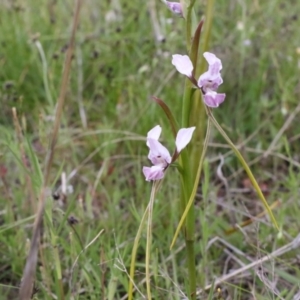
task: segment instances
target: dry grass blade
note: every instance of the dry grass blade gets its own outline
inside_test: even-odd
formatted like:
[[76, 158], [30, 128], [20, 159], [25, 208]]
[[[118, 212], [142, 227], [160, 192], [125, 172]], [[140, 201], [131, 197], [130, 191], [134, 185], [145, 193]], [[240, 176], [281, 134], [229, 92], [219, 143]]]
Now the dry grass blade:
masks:
[[[12, 109], [13, 119], [17, 137], [21, 155], [21, 159], [24, 167], [25, 168], [29, 170], [30, 169], [26, 160], [26, 155], [24, 147], [24, 138], [22, 133], [22, 129], [20, 125], [18, 117], [16, 108], [14, 106]], [[29, 194], [29, 198], [31, 202], [31, 206], [34, 210], [36, 209], [36, 205], [33, 192], [31, 179], [29, 175], [27, 173], [26, 175], [26, 185], [28, 188]]]
[[37, 262], [39, 244], [45, 201], [45, 192], [49, 179], [50, 171], [52, 164], [60, 123], [69, 77], [72, 57], [74, 46], [75, 34], [78, 26], [79, 18], [79, 13], [81, 4], [81, 0], [77, 0], [73, 22], [72, 31], [68, 50], [66, 55], [66, 59], [64, 65], [64, 69], [60, 91], [57, 105], [53, 131], [46, 157], [43, 185], [40, 192], [38, 208], [33, 231], [30, 248], [23, 274], [19, 295], [19, 299], [24, 300], [31, 299], [32, 292]]

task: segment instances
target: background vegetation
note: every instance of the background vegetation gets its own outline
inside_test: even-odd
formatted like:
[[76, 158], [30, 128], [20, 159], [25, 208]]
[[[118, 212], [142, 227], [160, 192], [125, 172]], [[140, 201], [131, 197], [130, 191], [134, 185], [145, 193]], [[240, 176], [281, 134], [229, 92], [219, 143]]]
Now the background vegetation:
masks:
[[[160, 108], [150, 100], [152, 94], [164, 99], [176, 115], [180, 115], [184, 81], [171, 64], [171, 54], [186, 54], [182, 20], [172, 16], [161, 2], [116, 0], [106, 1], [87, 0], [82, 5], [70, 80], [52, 172], [52, 184], [48, 190], [47, 206], [35, 287], [35, 299], [61, 299], [58, 278], [58, 264], [62, 268], [63, 293], [66, 299], [126, 299], [131, 248], [141, 217], [149, 199], [151, 184], [145, 181], [141, 171], [143, 165], [149, 165], [145, 137], [148, 130], [159, 123], [163, 128], [164, 144], [172, 146], [171, 130]], [[223, 275], [247, 265], [293, 241], [299, 231], [299, 145], [300, 130], [298, 121], [300, 84], [299, 79], [300, 49], [298, 12], [300, 8], [300, 1], [254, 1], [216, 0], [210, 51], [222, 59], [224, 84], [220, 90], [226, 93], [226, 100], [214, 114], [250, 163], [270, 205], [275, 204], [274, 213], [282, 231], [278, 234], [265, 216], [227, 236], [225, 231], [242, 222], [260, 214], [263, 210], [237, 160], [217, 133], [213, 134], [196, 205], [198, 236], [196, 248], [198, 254], [199, 290]], [[0, 217], [0, 299], [14, 299], [17, 295], [28, 250], [47, 145], [52, 128], [56, 101], [59, 93], [63, 64], [70, 34], [74, 5], [73, 1], [37, 0], [0, 1]], [[152, 268], [154, 299], [184, 299], [186, 274], [183, 236], [179, 238], [172, 252], [169, 247], [180, 216], [178, 200], [179, 182], [175, 170], [170, 170], [154, 207]], [[215, 292], [215, 299], [299, 299], [299, 253], [293, 249], [282, 256], [252, 268], [219, 285]], [[145, 238], [139, 249], [136, 282], [140, 292], [136, 293], [136, 299], [142, 299], [145, 293], [144, 278], [144, 256]], [[199, 21], [206, 7], [206, 1], [198, 1], [196, 5]], [[67, 192], [60, 189], [63, 172], [69, 179]], [[16, 107], [21, 132], [12, 114], [12, 107]], [[155, 9], [157, 20], [148, 12]], [[206, 293], [199, 294], [199, 299], [206, 299]]]

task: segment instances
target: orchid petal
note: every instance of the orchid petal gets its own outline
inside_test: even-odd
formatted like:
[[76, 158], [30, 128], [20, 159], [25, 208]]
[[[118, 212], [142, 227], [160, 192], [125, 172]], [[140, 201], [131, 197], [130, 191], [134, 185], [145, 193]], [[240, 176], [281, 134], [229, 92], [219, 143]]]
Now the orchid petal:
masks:
[[223, 84], [223, 80], [220, 73], [217, 73], [214, 75], [211, 74], [210, 71], [207, 71], [200, 76], [198, 80], [198, 86], [204, 90], [205, 93], [207, 89], [209, 89], [215, 91], [218, 89], [219, 85]]
[[156, 126], [149, 131], [147, 135], [147, 143], [146, 143], [149, 148], [148, 138], [149, 140], [149, 138], [153, 139], [158, 140], [160, 136], [162, 129], [160, 125], [158, 125]]
[[204, 96], [204, 101], [207, 106], [212, 107], [214, 108], [219, 106], [222, 102], [224, 102], [226, 95], [224, 94], [219, 94], [214, 91], [208, 91]]
[[144, 166], [143, 169], [143, 173], [145, 177], [146, 181], [157, 180], [159, 180], [163, 178], [164, 176], [164, 169], [160, 166], [156, 166], [148, 167]]
[[148, 138], [147, 140], [150, 149], [148, 157], [154, 165], [160, 165], [166, 167], [167, 167], [167, 165], [171, 163], [171, 157], [169, 152], [166, 147], [165, 147], [158, 141], [154, 139]]
[[211, 74], [215, 74], [219, 73], [222, 69], [222, 64], [220, 59], [216, 57], [213, 53], [208, 52], [204, 52], [203, 55], [207, 61], [209, 65], [209, 70]]
[[189, 128], [183, 128], [178, 131], [176, 138], [176, 143], [175, 141], [176, 147], [176, 149], [179, 154], [183, 148], [184, 149], [190, 141], [192, 137], [193, 133], [195, 129], [195, 127], [191, 127]]
[[178, 72], [190, 78], [194, 77], [193, 76], [192, 74], [193, 70], [193, 66], [192, 63], [190, 59], [187, 55], [183, 55], [175, 54], [176, 55], [172, 55], [172, 64], [174, 65]]

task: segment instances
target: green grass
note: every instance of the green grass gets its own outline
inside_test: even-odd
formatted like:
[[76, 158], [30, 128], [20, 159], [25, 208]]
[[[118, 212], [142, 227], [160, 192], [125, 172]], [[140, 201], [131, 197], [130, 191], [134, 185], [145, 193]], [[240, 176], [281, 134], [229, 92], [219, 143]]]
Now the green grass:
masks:
[[[166, 41], [156, 43], [146, 1], [119, 1], [122, 19], [112, 22], [105, 21], [112, 9], [118, 10], [117, 2], [91, 0], [83, 2], [70, 81], [47, 194], [46, 207], [35, 285], [35, 299], [60, 299], [57, 262], [61, 264], [64, 299], [126, 299], [131, 250], [140, 221], [150, 197], [151, 184], [145, 181], [141, 171], [143, 165], [150, 165], [144, 138], [148, 130], [158, 124], [162, 125], [164, 142], [170, 149], [174, 146], [171, 130], [161, 109], [150, 100], [152, 94], [166, 101], [176, 117], [180, 117], [184, 78], [172, 70], [171, 55], [176, 53], [185, 54], [183, 20], [172, 16], [160, 2], [156, 2], [159, 24]], [[297, 12], [300, 8], [300, 2], [282, 3], [278, 1], [224, 1], [216, 1], [210, 50], [222, 59], [224, 84], [220, 87], [226, 94], [226, 101], [213, 113], [237, 146], [247, 141], [240, 150], [248, 162], [254, 161], [252, 169], [259, 183], [267, 188], [266, 196], [270, 205], [280, 199], [280, 205], [273, 211], [283, 233], [278, 234], [266, 216], [227, 237], [223, 232], [251, 216], [257, 215], [264, 210], [255, 194], [248, 189], [247, 178], [239, 163], [218, 133], [213, 131], [207, 155], [207, 167], [200, 186], [195, 206], [196, 212], [197, 241], [195, 247], [199, 289], [221, 276], [250, 263], [292, 241], [299, 232], [299, 135], [298, 114], [281, 136], [268, 157], [262, 156], [299, 103], [299, 36]], [[54, 107], [49, 99], [58, 100], [66, 44], [69, 38], [72, 20], [73, 1], [28, 0], [24, 1], [3, 1], [0, 5], [0, 246], [0, 299], [16, 299], [29, 246], [37, 201], [43, 179], [41, 173], [53, 124]], [[151, 265], [153, 299], [182, 299], [188, 288], [184, 237], [180, 235], [173, 250], [169, 248], [181, 215], [179, 177], [173, 167], [168, 172], [154, 205], [153, 220], [153, 239]], [[254, 268], [219, 285], [221, 291], [214, 290], [214, 299], [292, 299], [299, 290], [299, 273], [297, 251], [293, 250], [261, 266], [263, 271]], [[145, 271], [146, 226], [138, 252], [135, 282], [141, 293], [135, 293], [135, 300], [146, 294]], [[62, 171], [68, 175], [79, 169], [69, 182], [74, 192], [59, 200], [53, 200], [52, 194], [60, 185]], [[222, 170], [230, 188], [227, 192], [216, 173], [219, 163], [219, 154], [224, 154], [225, 162]], [[21, 141], [14, 125], [11, 107], [16, 107], [23, 133]], [[45, 71], [36, 43], [36, 37], [42, 46], [48, 66]], [[205, 2], [196, 1], [196, 9], [199, 20], [205, 8]], [[82, 100], [87, 129], [80, 115], [79, 104]], [[219, 241], [205, 248], [217, 236], [226, 241], [227, 247]], [[73, 215], [79, 222], [71, 226], [68, 220]], [[198, 299], [207, 299], [208, 292]], [[47, 74], [46, 85], [43, 75]]]

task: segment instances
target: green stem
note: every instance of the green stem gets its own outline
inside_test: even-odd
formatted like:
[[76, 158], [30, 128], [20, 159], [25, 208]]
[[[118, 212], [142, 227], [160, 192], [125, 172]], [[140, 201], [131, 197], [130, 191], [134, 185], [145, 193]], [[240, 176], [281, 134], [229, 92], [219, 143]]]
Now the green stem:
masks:
[[146, 219], [149, 209], [149, 205], [148, 205], [143, 215], [139, 226], [138, 231], [135, 238], [131, 256], [130, 272], [129, 276], [130, 276], [128, 291], [128, 300], [132, 300], [133, 298], [133, 290], [134, 280], [135, 266], [137, 251], [142, 231], [143, 225]]
[[[207, 51], [209, 47], [209, 45], [211, 34], [212, 25], [213, 17], [214, 4], [214, 0], [208, 0], [206, 7], [205, 18], [204, 38], [203, 47], [203, 52]], [[199, 68], [201, 72], [203, 72], [205, 63], [203, 59], [201, 61], [201, 67]]]
[[183, 99], [182, 112], [182, 127], [184, 128], [189, 127], [190, 115], [191, 108], [192, 92], [192, 86], [190, 80], [187, 78], [186, 77], [185, 86]]
[[193, 187], [192, 192], [186, 205], [185, 208], [184, 212], [178, 225], [171, 244], [170, 248], [171, 250], [176, 241], [178, 235], [182, 226], [183, 226], [184, 222], [187, 217], [188, 213], [192, 206], [194, 202], [194, 200], [197, 190], [200, 177], [203, 166], [203, 164], [208, 145], [209, 138], [210, 136], [211, 124], [209, 118], [208, 120], [207, 129], [205, 139], [203, 144], [203, 148], [198, 166], [196, 177]]
[[189, 299], [196, 299], [196, 274], [195, 261], [194, 244], [194, 240], [188, 241], [187, 239], [186, 241], [187, 261], [189, 276], [189, 293], [188, 295]]
[[195, 0], [191, 0], [191, 1], [187, 7], [186, 22], [186, 40], [187, 52], [189, 52], [191, 47], [192, 37], [192, 30], [193, 32], [192, 23], [192, 15], [193, 7], [195, 3]]
[[[137, 251], [142, 231], [143, 226], [146, 220], [147, 214], [148, 216], [147, 236], [146, 257], [146, 275], [147, 295], [148, 299], [151, 299], [150, 282], [150, 255], [152, 235], [152, 217], [153, 205], [156, 193], [157, 193], [161, 185], [162, 181], [155, 181], [153, 184], [149, 203], [143, 215], [135, 238], [132, 252], [131, 257], [130, 271], [129, 276], [130, 278], [128, 290], [128, 300], [132, 300], [133, 298], [134, 274], [135, 270], [135, 266]], [[150, 239], [147, 238], [150, 236]]]
[[[194, 207], [191, 207], [187, 212], [185, 225], [184, 232], [186, 248], [187, 262], [188, 273], [189, 283], [189, 295], [191, 295], [190, 299], [195, 299], [194, 295], [196, 290], [196, 274], [195, 261], [194, 244], [195, 226], [195, 222]], [[191, 193], [192, 188], [191, 179], [190, 165], [188, 153], [187, 151], [183, 151], [186, 153], [182, 153], [182, 163], [184, 167], [184, 172], [182, 180], [181, 206], [185, 212], [188, 202], [189, 196]]]
[[154, 202], [156, 193], [157, 192], [160, 181], [155, 181], [153, 184], [149, 203], [148, 208], [148, 214], [147, 233], [146, 254], [146, 259], [145, 263], [146, 271], [146, 278], [147, 296], [148, 300], [151, 300], [152, 298], [151, 294], [150, 267], [151, 246], [152, 244], [152, 226], [153, 206]]
[[[187, 265], [189, 276], [189, 293], [192, 297], [188, 299], [196, 299], [196, 293], [195, 295], [196, 287], [196, 273], [195, 262], [194, 245], [195, 223], [194, 207], [192, 205], [187, 214], [185, 228], [185, 239], [187, 255]], [[182, 150], [180, 162], [183, 168], [182, 179], [181, 205], [182, 208], [186, 208], [188, 202], [189, 196], [192, 192], [193, 185], [191, 176], [191, 172], [190, 159], [188, 149]]]
[[217, 129], [219, 131], [233, 151], [241, 163], [245, 170], [252, 184], [263, 204], [276, 228], [279, 230], [279, 229], [278, 225], [269, 205], [268, 204], [256, 180], [253, 174], [248, 165], [241, 154], [237, 148], [230, 139], [222, 128], [214, 117], [210, 108], [207, 108], [207, 112], [208, 116]]
[[[194, 209], [192, 206], [187, 215], [185, 230], [185, 240], [187, 252], [187, 264], [189, 276], [189, 299], [196, 299], [196, 277], [195, 260], [194, 245], [195, 223], [195, 218]], [[185, 149], [181, 154], [180, 164], [183, 168], [182, 181], [181, 207], [185, 208], [187, 204], [190, 195], [192, 191], [193, 186], [191, 170], [191, 165], [189, 153], [189, 149]], [[185, 86], [185, 90], [183, 99], [182, 116], [182, 127], [189, 127], [190, 125], [191, 106], [192, 96], [192, 86], [188, 79], [186, 79]], [[192, 14], [193, 6], [196, 0], [191, 0], [187, 7], [186, 22], [186, 42], [187, 52], [189, 53], [191, 48], [192, 38]]]

